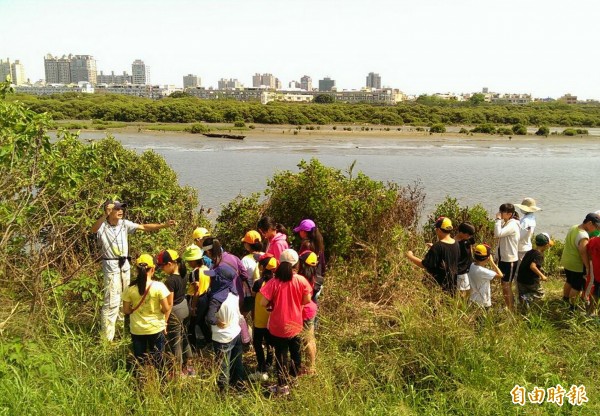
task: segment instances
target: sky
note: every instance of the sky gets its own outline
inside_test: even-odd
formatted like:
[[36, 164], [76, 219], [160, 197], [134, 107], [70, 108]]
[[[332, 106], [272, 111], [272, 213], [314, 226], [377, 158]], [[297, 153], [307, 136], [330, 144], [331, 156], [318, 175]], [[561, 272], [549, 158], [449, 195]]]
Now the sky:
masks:
[[95, 0], [0, 0], [0, 58], [19, 59], [25, 67], [26, 76], [33, 81], [44, 78], [43, 58], [47, 53], [93, 55], [97, 61], [97, 70], [131, 73], [131, 63], [139, 58], [151, 67], [151, 83], [182, 85], [182, 77], [189, 73], [200, 76], [204, 87], [215, 86], [220, 78], [236, 78], [246, 86], [251, 86], [253, 73], [273, 73], [284, 85], [305, 75], [311, 76], [315, 87], [325, 75], [335, 80], [338, 89], [361, 89], [369, 72], [380, 73], [383, 85], [399, 89], [408, 94], [457, 93], [479, 92], [484, 87], [499, 93], [531, 93], [535, 98], [559, 97], [566, 93], [577, 95], [581, 99], [600, 99], [600, 26], [597, 22], [600, 11], [599, 0], [367, 0]]

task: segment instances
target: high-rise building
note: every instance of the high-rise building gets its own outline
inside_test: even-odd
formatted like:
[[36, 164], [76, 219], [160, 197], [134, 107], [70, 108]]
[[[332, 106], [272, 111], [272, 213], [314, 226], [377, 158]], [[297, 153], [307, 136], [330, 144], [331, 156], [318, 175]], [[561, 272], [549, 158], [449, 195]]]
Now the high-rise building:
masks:
[[336, 88], [335, 85], [335, 80], [328, 78], [330, 77], [325, 77], [324, 79], [320, 80], [319, 81], [319, 91], [324, 91], [324, 92], [328, 91], [332, 91]]
[[201, 85], [201, 78], [196, 75], [190, 74], [183, 76], [183, 88], [193, 88], [200, 87]]
[[68, 56], [64, 55], [60, 58], [47, 54], [44, 59], [46, 82], [52, 84], [66, 84], [82, 82], [88, 82], [95, 85], [97, 81], [96, 61], [93, 56], [87, 55], [75, 55], [69, 54]]
[[288, 85], [289, 88], [292, 89], [301, 89], [301, 83], [297, 81], [290, 81]]
[[47, 54], [44, 59], [45, 75], [46, 83], [51, 84], [71, 84], [71, 61], [72, 55], [59, 57], [55, 57], [50, 54]]
[[24, 67], [20, 62], [19, 60], [15, 60], [15, 62], [11, 64], [10, 68], [11, 70], [12, 83], [16, 85], [23, 85], [27, 83], [27, 79], [25, 73]]
[[218, 82], [218, 89], [221, 90], [230, 90], [239, 89], [243, 87], [241, 83], [236, 79], [229, 79], [221, 78]]
[[372, 72], [371, 72], [367, 75], [366, 80], [366, 87], [368, 88], [377, 89], [377, 90], [381, 89], [381, 79], [380, 75]]
[[87, 55], [76, 55], [71, 57], [70, 67], [71, 75], [71, 83], [88, 82], [94, 85], [97, 83], [97, 77], [96, 62], [93, 56]]
[[310, 76], [305, 75], [301, 78], [300, 83], [300, 88], [307, 91], [312, 91], [312, 80]]
[[5, 78], [10, 75], [12, 78], [10, 60], [8, 57], [6, 61], [0, 59], [0, 82], [3, 82], [7, 79]]
[[257, 73], [252, 77], [253, 81], [253, 87], [256, 88], [265, 87], [269, 89], [281, 89], [281, 83], [278, 78], [274, 77], [271, 73], [259, 74]]
[[142, 60], [136, 59], [132, 64], [132, 83], [135, 85], [143, 85], [150, 84], [150, 67], [146, 65]]

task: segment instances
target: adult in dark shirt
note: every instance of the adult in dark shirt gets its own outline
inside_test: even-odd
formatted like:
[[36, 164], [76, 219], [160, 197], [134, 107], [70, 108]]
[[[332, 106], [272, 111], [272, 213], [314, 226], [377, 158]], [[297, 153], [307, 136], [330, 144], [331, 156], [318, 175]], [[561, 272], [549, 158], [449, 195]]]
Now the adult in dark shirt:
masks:
[[[189, 312], [189, 306], [185, 299], [186, 287], [186, 277], [187, 271], [183, 262], [176, 251], [172, 250], [164, 250], [159, 253], [157, 257], [157, 266], [162, 268], [163, 272], [169, 275], [164, 283], [170, 292], [168, 299], [169, 303], [172, 307], [171, 312], [167, 318], [167, 344], [171, 353], [175, 356], [175, 375], [194, 375], [195, 371], [192, 365], [192, 360], [193, 356], [189, 343], [186, 329], [188, 324]], [[186, 358], [185, 368], [183, 362], [183, 354]]]
[[529, 305], [531, 301], [540, 299], [545, 295], [541, 286], [540, 281], [546, 281], [547, 278], [543, 272], [542, 268], [544, 260], [544, 252], [554, 244], [547, 233], [540, 233], [535, 238], [536, 247], [526, 253], [520, 263], [517, 276], [517, 284], [520, 304], [525, 305]]
[[439, 217], [435, 223], [435, 231], [439, 241], [433, 243], [423, 259], [417, 258], [411, 250], [406, 253], [408, 259], [416, 265], [427, 270], [444, 291], [454, 293], [456, 289], [458, 265], [460, 254], [460, 249], [458, 243], [452, 238], [450, 234], [453, 229], [452, 223], [450, 219], [446, 217]]

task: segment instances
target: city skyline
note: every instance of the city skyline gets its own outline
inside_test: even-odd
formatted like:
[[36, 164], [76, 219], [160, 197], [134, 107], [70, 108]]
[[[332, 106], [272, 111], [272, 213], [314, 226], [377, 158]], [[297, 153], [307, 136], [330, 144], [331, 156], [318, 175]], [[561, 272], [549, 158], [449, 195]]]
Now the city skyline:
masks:
[[44, 55], [91, 55], [96, 58], [98, 72], [119, 74], [130, 69], [132, 60], [141, 59], [152, 69], [151, 83], [181, 85], [184, 74], [195, 74], [202, 78], [202, 85], [217, 87], [219, 79], [237, 79], [246, 86], [252, 85], [252, 73], [271, 73], [285, 85], [307, 73], [315, 82], [328, 76], [335, 80], [337, 89], [359, 89], [364, 86], [365, 75], [372, 71], [382, 76], [382, 86], [397, 88], [412, 95], [446, 92], [464, 93], [479, 91], [485, 86], [494, 91], [529, 93], [537, 97], [559, 97], [569, 92], [583, 99], [600, 98], [600, 75], [597, 70], [598, 58], [591, 52], [600, 36], [600, 29], [594, 20], [600, 6], [588, 0], [566, 5], [556, 0], [507, 1], [494, 3], [471, 0], [424, 0], [420, 2], [373, 0], [367, 4], [357, 1], [290, 0], [284, 4], [270, 0], [174, 1], [76, 1], [71, 0], [19, 1], [0, 0], [0, 38], [10, 40], [0, 46], [0, 56], [20, 61], [32, 83], [44, 77]]

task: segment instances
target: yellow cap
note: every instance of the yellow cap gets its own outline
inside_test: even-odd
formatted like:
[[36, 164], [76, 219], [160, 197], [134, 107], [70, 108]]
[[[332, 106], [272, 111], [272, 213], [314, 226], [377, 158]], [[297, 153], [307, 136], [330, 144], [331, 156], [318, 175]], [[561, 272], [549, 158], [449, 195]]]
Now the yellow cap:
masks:
[[200, 239], [205, 238], [205, 237], [210, 235], [209, 231], [205, 228], [201, 227], [199, 227], [194, 230], [192, 235], [193, 239]]
[[144, 265], [148, 267], [153, 268], [155, 267], [154, 260], [152, 256], [148, 254], [142, 254], [137, 258], [136, 263], [139, 267]]
[[261, 242], [261, 238], [260, 234], [256, 231], [255, 230], [251, 230], [246, 233], [244, 237], [241, 241], [245, 243], [252, 244], [259, 243]]

